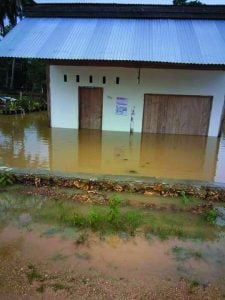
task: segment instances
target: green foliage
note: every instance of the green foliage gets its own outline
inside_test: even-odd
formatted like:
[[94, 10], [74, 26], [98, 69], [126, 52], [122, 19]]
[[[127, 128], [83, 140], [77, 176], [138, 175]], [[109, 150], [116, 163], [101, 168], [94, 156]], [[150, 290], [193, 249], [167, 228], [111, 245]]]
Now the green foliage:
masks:
[[159, 236], [161, 240], [165, 240], [172, 236], [175, 236], [179, 238], [184, 238], [188, 236], [186, 232], [183, 229], [176, 226], [164, 224], [152, 224], [154, 225], [150, 226], [149, 227], [146, 231], [146, 233], [152, 233], [155, 235]]
[[55, 252], [51, 258], [53, 261], [61, 261], [67, 259], [68, 256], [62, 253], [58, 252], [56, 252], [56, 254]]
[[7, 18], [11, 26], [15, 26], [17, 22], [18, 17], [21, 19], [23, 15], [23, 7], [28, 4], [32, 4], [36, 3], [32, 0], [3, 0], [5, 1], [0, 1], [0, 34], [4, 36], [5, 34], [5, 19]]
[[188, 248], [178, 247], [180, 246], [176, 246], [172, 248], [172, 252], [177, 260], [179, 261], [183, 261], [187, 260], [191, 258], [197, 259], [201, 259], [202, 258], [202, 254], [197, 250]]
[[96, 211], [97, 210], [91, 210], [89, 213], [88, 217], [88, 221], [92, 229], [97, 230], [101, 228], [104, 222], [104, 217], [101, 213]]
[[32, 91], [40, 92], [41, 89], [43, 85], [46, 81], [46, 66], [45, 62], [36, 59], [32, 59], [27, 61], [26, 76], [26, 85], [30, 87], [32, 87]]
[[123, 223], [125, 226], [126, 231], [128, 231], [130, 235], [134, 235], [137, 228], [141, 225], [142, 221], [142, 216], [139, 212], [133, 211], [128, 211], [128, 212], [124, 214], [123, 219]]
[[36, 291], [39, 293], [44, 293], [46, 286], [43, 284], [40, 285], [40, 286], [36, 288]]
[[217, 213], [215, 209], [212, 209], [203, 213], [203, 217], [205, 220], [211, 224], [215, 224], [216, 219], [217, 217]]
[[191, 200], [187, 197], [185, 192], [183, 190], [181, 193], [182, 198], [180, 199], [182, 199], [182, 203], [185, 205], [188, 205], [190, 201]]
[[199, 287], [199, 283], [195, 280], [191, 280], [188, 285], [188, 289], [189, 293], [194, 293], [194, 292], [197, 287]]
[[186, 206], [194, 204], [198, 203], [195, 201], [197, 200], [191, 197], [188, 197], [185, 192], [186, 191], [182, 191], [181, 194], [181, 199], [182, 203]]
[[34, 265], [30, 264], [28, 267], [29, 271], [26, 273], [27, 277], [28, 280], [30, 284], [34, 283], [32, 282], [36, 280], [37, 281], [43, 281], [44, 279], [44, 277], [39, 273]]
[[67, 225], [74, 227], [85, 227], [87, 222], [86, 218], [81, 214], [79, 214], [75, 212], [70, 213], [67, 208], [62, 203], [61, 207], [61, 211], [59, 213], [59, 217], [60, 221], [61, 221]]
[[60, 283], [53, 283], [52, 286], [53, 290], [56, 292], [59, 290], [65, 289], [69, 288], [65, 285]]
[[2, 172], [1, 174], [0, 172], [0, 188], [5, 187], [11, 185], [15, 182], [15, 180], [14, 176], [10, 173], [6, 172]]
[[201, 1], [197, 0], [190, 1], [186, 0], [173, 0], [173, 5], [192, 6], [200, 6], [204, 5]]
[[78, 236], [76, 240], [76, 244], [84, 244], [88, 239], [88, 233], [84, 232], [82, 233]]
[[82, 216], [84, 215], [78, 213], [74, 213], [71, 219], [68, 218], [68, 219], [67, 223], [72, 226], [83, 227], [85, 227], [87, 223], [87, 221], [85, 217], [86, 216]]
[[53, 224], [57, 224], [68, 226], [71, 228], [78, 228], [83, 230], [90, 229], [94, 231], [97, 231], [102, 234], [124, 232], [130, 235], [134, 235], [138, 229], [142, 229], [146, 235], [156, 235], [163, 239], [173, 236], [180, 238], [198, 238], [202, 239], [206, 236], [214, 236], [215, 232], [214, 227], [209, 224], [200, 216], [194, 216], [189, 213], [175, 213], [158, 211], [150, 212], [143, 209], [138, 210], [134, 208], [122, 207], [122, 202], [121, 198], [114, 194], [110, 199], [107, 206], [101, 205], [92, 205], [92, 206], [69, 202], [67, 201], [51, 200], [44, 202], [40, 210], [36, 211], [33, 219], [37, 221], [40, 220]]
[[110, 196], [109, 203], [109, 210], [110, 208], [108, 215], [108, 221], [112, 223], [115, 227], [118, 227], [121, 220], [121, 216], [119, 208], [120, 208], [122, 200], [120, 196], [115, 194], [111, 198]]
[[22, 99], [11, 101], [13, 100], [7, 100], [5, 104], [5, 108], [3, 110], [4, 113], [8, 114], [20, 112], [27, 112], [38, 111], [44, 108], [43, 103], [40, 102], [40, 100], [35, 100], [35, 99], [28, 96], [23, 96]]

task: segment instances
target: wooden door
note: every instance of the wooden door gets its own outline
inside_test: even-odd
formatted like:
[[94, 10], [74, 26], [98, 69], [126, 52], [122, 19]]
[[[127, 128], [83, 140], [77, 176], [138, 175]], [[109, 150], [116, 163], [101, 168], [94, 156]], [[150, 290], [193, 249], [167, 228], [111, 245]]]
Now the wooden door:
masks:
[[79, 128], [84, 129], [101, 129], [102, 125], [102, 111], [103, 93], [103, 89], [101, 88], [96, 88], [80, 87], [79, 90]]
[[143, 123], [143, 132], [152, 133], [184, 134], [191, 135], [207, 135], [208, 131], [211, 109], [212, 101], [212, 97], [198, 96], [189, 96], [167, 95], [154, 95], [146, 94], [144, 100]]

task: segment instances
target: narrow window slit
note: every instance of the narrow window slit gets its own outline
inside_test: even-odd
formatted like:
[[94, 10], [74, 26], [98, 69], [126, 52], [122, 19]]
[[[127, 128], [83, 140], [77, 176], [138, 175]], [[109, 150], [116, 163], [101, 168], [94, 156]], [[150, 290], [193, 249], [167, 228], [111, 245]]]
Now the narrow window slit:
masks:
[[103, 84], [106, 84], [106, 76], [103, 76], [103, 81], [102, 79]]
[[116, 84], [119, 84], [120, 82], [120, 78], [118, 77], [116, 77]]
[[68, 75], [64, 74], [64, 82], [67, 82], [67, 76]]
[[89, 76], [89, 83], [92, 83], [93, 81], [93, 76], [91, 76], [93, 75]]
[[80, 80], [80, 76], [78, 75], [76, 75], [76, 82], [78, 82], [79, 84]]

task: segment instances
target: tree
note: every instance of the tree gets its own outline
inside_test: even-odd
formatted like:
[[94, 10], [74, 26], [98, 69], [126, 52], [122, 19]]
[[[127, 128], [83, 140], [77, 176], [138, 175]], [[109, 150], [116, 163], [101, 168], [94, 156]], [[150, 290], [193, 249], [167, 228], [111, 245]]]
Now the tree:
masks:
[[187, 0], [173, 0], [173, 5], [178, 5], [193, 6], [200, 6], [204, 5], [203, 3], [198, 0], [189, 1]]
[[36, 3], [32, 0], [0, 0], [0, 32], [3, 37], [6, 34], [5, 29], [5, 20], [8, 20], [10, 25], [15, 26], [17, 23], [17, 18], [22, 19], [23, 15], [23, 10], [26, 5], [30, 5]]
[[[17, 18], [22, 19], [23, 15], [23, 9], [26, 5], [30, 4], [34, 4], [34, 0], [0, 0], [0, 35], [4, 37], [10, 29], [16, 25], [17, 23]], [[11, 74], [10, 89], [13, 89], [14, 85], [14, 79], [15, 67], [16, 63], [15, 58], [13, 58], [11, 64]], [[6, 78], [8, 78], [8, 74], [9, 72], [8, 68], [6, 68], [6, 72], [7, 74]], [[10, 25], [6, 25], [6, 20], [8, 20], [9, 24]], [[7, 79], [6, 83], [9, 80]]]

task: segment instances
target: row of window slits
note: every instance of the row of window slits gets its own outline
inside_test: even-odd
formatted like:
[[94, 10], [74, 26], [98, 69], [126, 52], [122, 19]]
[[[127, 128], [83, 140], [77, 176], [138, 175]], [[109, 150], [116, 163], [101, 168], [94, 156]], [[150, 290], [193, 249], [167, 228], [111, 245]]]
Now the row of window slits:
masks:
[[[89, 83], [93, 83], [93, 77], [91, 74], [89, 77]], [[103, 76], [102, 79], [102, 83], [105, 84], [106, 84], [106, 76]], [[76, 75], [76, 82], [78, 82], [79, 84], [80, 80], [80, 76], [78, 75]], [[120, 82], [120, 78], [118, 77], [116, 77], [116, 84], [119, 84]], [[67, 76], [65, 73], [64, 78], [64, 82], [67, 82]]]

